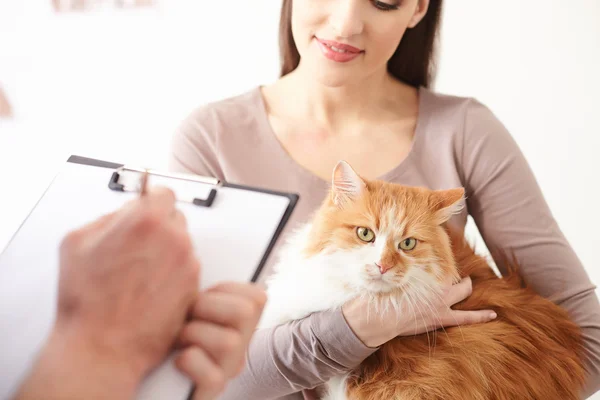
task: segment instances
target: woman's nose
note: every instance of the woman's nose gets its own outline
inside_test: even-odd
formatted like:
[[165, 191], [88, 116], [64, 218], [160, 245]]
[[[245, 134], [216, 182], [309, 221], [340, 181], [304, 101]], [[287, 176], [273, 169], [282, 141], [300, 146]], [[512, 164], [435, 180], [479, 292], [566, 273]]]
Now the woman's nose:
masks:
[[334, 33], [341, 38], [348, 38], [362, 33], [364, 26], [363, 20], [361, 16], [361, 8], [365, 5], [361, 4], [365, 1], [357, 0], [337, 0], [333, 6], [332, 4], [329, 21]]

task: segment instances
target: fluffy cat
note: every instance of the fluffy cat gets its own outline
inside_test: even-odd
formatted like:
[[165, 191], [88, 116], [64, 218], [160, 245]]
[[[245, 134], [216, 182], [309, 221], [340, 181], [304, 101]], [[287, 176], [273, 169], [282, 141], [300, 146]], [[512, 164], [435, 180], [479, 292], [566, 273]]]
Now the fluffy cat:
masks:
[[515, 267], [509, 267], [509, 274], [499, 279], [483, 258], [476, 255], [461, 235], [452, 232], [445, 224], [464, 204], [464, 189], [432, 190], [364, 179], [342, 160], [334, 170], [330, 193], [309, 223], [290, 236], [282, 249], [274, 273], [267, 282], [268, 301], [259, 327], [267, 327], [306, 317], [310, 313], [338, 307], [356, 296], [365, 296], [380, 305], [396, 307], [418, 318], [438, 292], [442, 282], [472, 276], [473, 295], [452, 308], [466, 310], [493, 309], [499, 316], [488, 323], [441, 329], [429, 333], [395, 338], [382, 346], [351, 373], [331, 379], [326, 385], [322, 398], [328, 400], [381, 400], [515, 399], [560, 400], [577, 399], [585, 378], [581, 332], [563, 309], [538, 295], [524, 284]]

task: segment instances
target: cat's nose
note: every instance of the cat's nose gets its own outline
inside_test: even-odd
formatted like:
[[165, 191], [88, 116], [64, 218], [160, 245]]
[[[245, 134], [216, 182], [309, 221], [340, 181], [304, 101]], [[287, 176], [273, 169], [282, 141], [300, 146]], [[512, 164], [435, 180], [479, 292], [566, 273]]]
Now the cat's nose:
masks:
[[379, 263], [375, 263], [379, 269], [381, 274], [385, 274], [386, 272], [392, 268], [392, 266], [385, 264]]

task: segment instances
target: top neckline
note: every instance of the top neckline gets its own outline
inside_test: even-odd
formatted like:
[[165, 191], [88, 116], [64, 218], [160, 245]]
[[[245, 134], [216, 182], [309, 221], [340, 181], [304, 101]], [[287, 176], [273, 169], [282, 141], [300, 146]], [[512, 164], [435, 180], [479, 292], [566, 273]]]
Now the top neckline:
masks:
[[[320, 185], [329, 186], [330, 182], [317, 175], [303, 166], [294, 159], [283, 146], [274, 131], [269, 120], [265, 102], [261, 90], [261, 86], [257, 86], [253, 89], [252, 94], [259, 109], [259, 123], [263, 125], [265, 129], [259, 129], [266, 144], [271, 147], [290, 168], [298, 174]], [[427, 88], [421, 86], [418, 88], [417, 115], [411, 146], [405, 157], [395, 166], [375, 179], [385, 181], [389, 181], [393, 180], [406, 171], [419, 151], [423, 138], [425, 132], [424, 127], [428, 110], [428, 102], [427, 100], [428, 92]]]

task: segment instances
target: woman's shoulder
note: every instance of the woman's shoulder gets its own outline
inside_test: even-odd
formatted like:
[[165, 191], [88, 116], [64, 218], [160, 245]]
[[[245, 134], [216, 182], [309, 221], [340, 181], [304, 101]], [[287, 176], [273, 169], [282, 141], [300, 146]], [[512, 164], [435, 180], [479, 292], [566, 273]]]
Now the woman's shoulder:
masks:
[[216, 123], [215, 118], [222, 121], [219, 122], [236, 121], [254, 112], [261, 106], [260, 102], [261, 100], [259, 87], [256, 86], [237, 94], [228, 95], [218, 99], [208, 101], [194, 108], [187, 118], [199, 121], [209, 120]]
[[422, 121], [432, 132], [444, 132], [457, 137], [460, 141], [488, 135], [504, 135], [508, 133], [495, 112], [486, 104], [475, 96], [459, 95], [446, 93], [426, 88], [420, 88]]
[[474, 96], [463, 96], [437, 92], [430, 89], [421, 89], [421, 106], [418, 129], [419, 133], [418, 149], [422, 152], [432, 152], [428, 154], [421, 154], [421, 159], [436, 160], [436, 164], [447, 166], [454, 165], [461, 177], [463, 184], [468, 185], [475, 173], [486, 168], [497, 168], [508, 160], [521, 156], [520, 149], [514, 138], [505, 125], [489, 106]]
[[[424, 114], [423, 119], [425, 141], [440, 143], [447, 143], [452, 149], [452, 156], [451, 161], [457, 163], [465, 184], [470, 184], [474, 176], [487, 173], [491, 174], [502, 166], [511, 161], [522, 158], [522, 153], [515, 139], [509, 131], [504, 123], [489, 106], [475, 97], [460, 96], [435, 92], [428, 89], [423, 91]], [[423, 146], [428, 149], [439, 149], [439, 146]]]
[[216, 100], [212, 100], [196, 107], [185, 117], [181, 124], [180, 131], [184, 131], [190, 134], [208, 135], [210, 136], [221, 135], [225, 133], [243, 132], [248, 133], [255, 124], [260, 121], [262, 106], [260, 92], [260, 88], [257, 86], [234, 95], [230, 95]]
[[468, 118], [475, 112], [491, 112], [490, 108], [481, 100], [474, 96], [452, 94], [428, 88], [420, 88], [421, 104], [429, 118], [435, 118], [441, 120], [455, 120], [459, 123], [461, 119]]
[[247, 149], [252, 147], [263, 124], [261, 117], [260, 88], [257, 87], [239, 94], [212, 101], [208, 101], [189, 112], [178, 125], [171, 139], [169, 165], [172, 170], [219, 177], [224, 180], [224, 173], [221, 163], [225, 160], [236, 160], [247, 153]]

